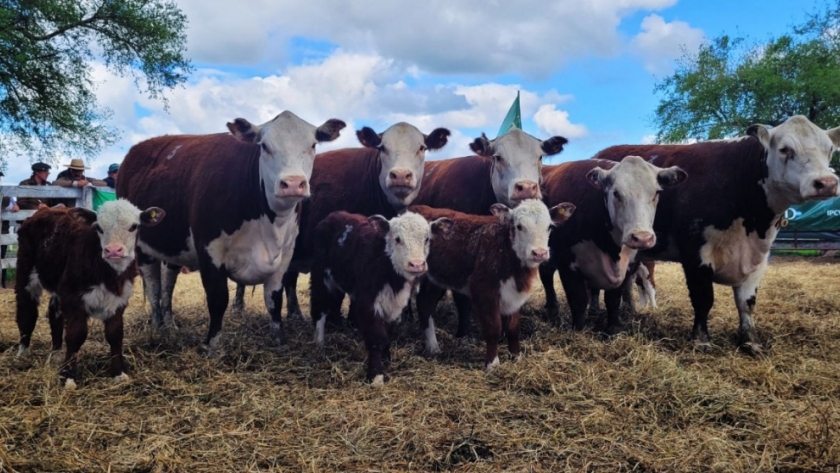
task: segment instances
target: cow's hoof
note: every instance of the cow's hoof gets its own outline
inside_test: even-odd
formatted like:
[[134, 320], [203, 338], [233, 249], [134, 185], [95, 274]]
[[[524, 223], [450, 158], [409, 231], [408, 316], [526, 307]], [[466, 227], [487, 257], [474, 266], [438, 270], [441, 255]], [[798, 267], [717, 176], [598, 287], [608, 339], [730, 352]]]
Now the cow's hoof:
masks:
[[441, 350], [438, 344], [436, 343], [433, 345], [428, 345], [425, 347], [424, 354], [427, 358], [433, 358], [441, 354]]
[[30, 348], [31, 347], [27, 346], [20, 345], [17, 353], [17, 357], [22, 358], [26, 358], [30, 356], [31, 352]]
[[708, 340], [702, 341], [704, 340], [695, 340], [693, 341], [694, 349], [699, 352], [706, 353], [710, 351], [711, 349], [711, 344]]
[[113, 376], [113, 380], [114, 384], [119, 384], [126, 383], [130, 381], [130, 377], [126, 374], [125, 373], [121, 373], [121, 374], [114, 377]]
[[498, 356], [496, 356], [491, 362], [486, 365], [485, 370], [486, 374], [491, 372], [500, 366], [500, 362]]
[[48, 356], [47, 363], [53, 366], [59, 366], [63, 360], [63, 352], [60, 350], [52, 350]]
[[64, 386], [65, 390], [69, 390], [71, 391], [76, 389], [77, 388], [77, 384], [75, 382], [73, 378], [68, 378], [65, 380], [65, 384]]
[[269, 333], [270, 338], [273, 343], [278, 346], [283, 345], [283, 329], [281, 324], [276, 322], [270, 322]]
[[765, 353], [760, 343], [754, 342], [747, 342], [740, 345], [740, 349], [746, 353], [751, 356], [760, 358], [765, 356]]
[[300, 309], [295, 309], [297, 310], [290, 311], [288, 312], [287, 317], [290, 319], [300, 320], [304, 320], [304, 316]]
[[234, 301], [231, 305], [230, 309], [232, 314], [238, 314], [243, 312], [244, 310], [244, 302], [239, 300], [234, 300]]
[[370, 383], [371, 387], [376, 388], [380, 388], [384, 387], [384, 375], [380, 374], [378, 375], [377, 375], [372, 379]]
[[611, 325], [607, 326], [606, 331], [607, 335], [611, 337], [612, 337], [616, 336], [620, 334], [624, 331], [621, 325], [615, 324], [616, 325]]

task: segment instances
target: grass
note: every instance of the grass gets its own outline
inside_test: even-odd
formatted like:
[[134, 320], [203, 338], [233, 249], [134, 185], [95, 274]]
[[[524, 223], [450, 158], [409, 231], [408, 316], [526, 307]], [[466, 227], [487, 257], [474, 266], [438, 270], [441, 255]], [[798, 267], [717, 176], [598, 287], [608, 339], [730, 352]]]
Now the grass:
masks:
[[[223, 471], [669, 471], [836, 471], [840, 466], [840, 297], [837, 290], [840, 266], [829, 260], [774, 257], [758, 297], [756, 322], [767, 356], [754, 358], [741, 353], [735, 345], [737, 315], [729, 288], [717, 287], [710, 323], [713, 347], [708, 353], [695, 352], [688, 338], [692, 315], [680, 267], [667, 263], [657, 267], [659, 309], [626, 317], [627, 333], [611, 339], [591, 330], [578, 333], [550, 326], [541, 319], [542, 291], [536, 292], [523, 312], [524, 357], [516, 362], [504, 357], [500, 369], [486, 375], [482, 370], [483, 342], [452, 338], [456, 322], [451, 301], [442, 302], [437, 319], [443, 354], [433, 361], [422, 356], [422, 337], [412, 323], [397, 328], [389, 381], [381, 390], [364, 384], [364, 346], [355, 331], [328, 332], [324, 351], [315, 350], [309, 320], [286, 320], [287, 344], [277, 347], [270, 344], [260, 288], [246, 296], [246, 312], [225, 315], [225, 356], [209, 359], [202, 343], [208, 323], [198, 274], [182, 276], [176, 288], [175, 307], [181, 328], [177, 342], [160, 343], [147, 334], [147, 314], [139, 284], [128, 311], [125, 350], [132, 380], [115, 386], [107, 376], [107, 348], [100, 323], [95, 321], [82, 353], [78, 391], [63, 391], [49, 356], [49, 324], [40, 319], [29, 360], [15, 358], [14, 293], [0, 292], [0, 471], [218, 472]], [[307, 282], [302, 276], [299, 291], [303, 297]], [[589, 327], [602, 324], [590, 317]]]

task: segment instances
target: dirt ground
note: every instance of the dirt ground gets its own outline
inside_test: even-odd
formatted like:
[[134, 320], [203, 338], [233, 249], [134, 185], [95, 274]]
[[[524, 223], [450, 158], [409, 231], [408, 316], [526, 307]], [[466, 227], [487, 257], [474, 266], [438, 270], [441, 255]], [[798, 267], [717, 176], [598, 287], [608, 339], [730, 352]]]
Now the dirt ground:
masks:
[[[328, 333], [324, 351], [315, 349], [310, 320], [286, 319], [287, 343], [278, 347], [270, 343], [260, 287], [247, 293], [245, 312], [225, 315], [225, 355], [208, 359], [203, 342], [209, 324], [199, 274], [181, 275], [173, 300], [180, 329], [177, 340], [165, 342], [150, 337], [140, 280], [127, 312], [125, 351], [131, 381], [116, 386], [107, 375], [107, 349], [100, 321], [92, 321], [90, 336], [83, 348], [77, 391], [63, 390], [50, 352], [44, 300], [29, 359], [17, 359], [14, 293], [8, 289], [0, 294], [0, 471], [111, 471], [115, 472], [326, 471], [702, 471], [838, 471], [840, 467], [840, 266], [834, 258], [774, 258], [758, 295], [756, 323], [766, 356], [753, 358], [736, 349], [737, 313], [730, 288], [718, 286], [709, 327], [714, 345], [708, 353], [695, 352], [689, 339], [693, 315], [679, 266], [670, 263], [657, 266], [658, 310], [643, 309], [623, 320], [628, 333], [610, 339], [598, 332], [603, 314], [588, 318], [589, 330], [577, 333], [568, 330], [569, 311], [563, 306], [564, 326], [554, 327], [542, 320], [543, 292], [538, 290], [523, 310], [523, 357], [514, 363], [502, 346], [502, 367], [487, 375], [482, 369], [483, 344], [479, 339], [456, 340], [454, 308], [447, 298], [436, 316], [443, 355], [431, 360], [422, 355], [422, 338], [414, 321], [397, 326], [389, 381], [379, 390], [364, 383], [365, 348], [358, 334], [350, 329]], [[307, 277], [301, 277], [298, 291], [308, 316]]]

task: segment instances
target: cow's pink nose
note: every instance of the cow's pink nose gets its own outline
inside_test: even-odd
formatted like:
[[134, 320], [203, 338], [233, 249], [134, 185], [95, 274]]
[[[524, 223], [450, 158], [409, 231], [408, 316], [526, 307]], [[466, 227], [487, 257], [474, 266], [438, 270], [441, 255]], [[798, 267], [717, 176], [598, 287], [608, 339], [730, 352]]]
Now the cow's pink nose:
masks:
[[652, 247], [655, 243], [655, 235], [650, 232], [635, 232], [630, 234], [629, 239], [628, 237], [624, 244], [631, 248], [636, 249], [647, 249]]
[[104, 247], [104, 256], [107, 258], [122, 258], [125, 253], [124, 246], [109, 246]]
[[409, 260], [408, 269], [410, 273], [422, 273], [426, 271], [426, 264], [425, 260], [414, 260], [410, 261]]
[[539, 187], [537, 183], [532, 181], [518, 181], [514, 186], [513, 199], [518, 200], [528, 199], [533, 198], [538, 198], [540, 194]]
[[817, 179], [813, 182], [813, 185], [816, 190], [818, 195], [823, 196], [833, 196], [837, 194], [838, 184], [838, 179], [835, 177], [825, 177]]
[[413, 185], [413, 175], [412, 171], [408, 170], [398, 169], [389, 171], [389, 176], [392, 186], [404, 186], [409, 187]]
[[532, 251], [532, 259], [536, 261], [540, 262], [544, 261], [548, 259], [548, 250], [546, 249], [535, 249], [533, 250]]
[[306, 196], [308, 188], [307, 180], [305, 176], [290, 176], [280, 180], [278, 193], [276, 193], [277, 197], [300, 196]]

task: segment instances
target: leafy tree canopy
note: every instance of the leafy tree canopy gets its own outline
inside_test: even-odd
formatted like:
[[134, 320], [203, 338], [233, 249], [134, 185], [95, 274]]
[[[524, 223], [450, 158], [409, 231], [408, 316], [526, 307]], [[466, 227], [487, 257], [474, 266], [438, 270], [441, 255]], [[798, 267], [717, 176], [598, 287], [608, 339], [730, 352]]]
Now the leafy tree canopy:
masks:
[[705, 44], [696, 54], [686, 55], [679, 61], [675, 73], [656, 85], [655, 90], [664, 96], [656, 110], [654, 119], [658, 142], [682, 142], [688, 140], [716, 139], [743, 134], [749, 125], [759, 123], [774, 126], [794, 115], [804, 115], [824, 129], [840, 125], [840, 0], [833, 5], [826, 5], [822, 11], [811, 14], [803, 24], [792, 27], [791, 32], [762, 44], [749, 42], [744, 38], [723, 35]]
[[185, 81], [192, 68], [185, 55], [187, 19], [172, 0], [0, 0], [0, 156], [5, 157], [9, 152], [28, 153], [38, 160], [55, 158], [56, 154], [91, 156], [116, 140], [117, 132], [106, 124], [111, 112], [98, 106], [95, 95], [96, 82], [91, 78], [92, 64], [101, 63], [118, 76], [130, 75], [139, 89], [151, 97], [164, 100], [163, 91]]

